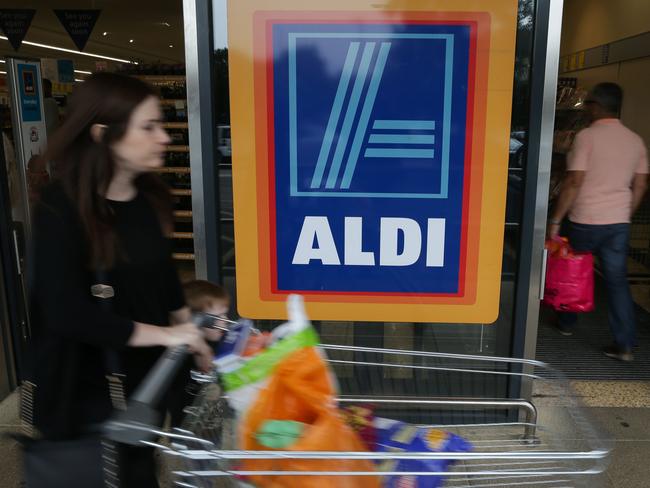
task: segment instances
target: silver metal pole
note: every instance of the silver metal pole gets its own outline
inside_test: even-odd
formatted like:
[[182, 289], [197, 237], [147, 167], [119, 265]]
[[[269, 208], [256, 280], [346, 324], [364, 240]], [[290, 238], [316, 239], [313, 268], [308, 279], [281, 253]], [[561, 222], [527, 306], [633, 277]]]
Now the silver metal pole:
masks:
[[540, 289], [542, 273], [543, 255], [548, 207], [548, 193], [550, 182], [551, 159], [552, 155], [557, 83], [559, 62], [563, 0], [550, 0], [549, 5], [548, 31], [545, 63], [541, 129], [539, 139], [540, 143], [537, 188], [537, 195], [535, 204], [534, 249], [531, 277], [527, 327], [527, 339], [525, 347], [525, 358], [533, 359], [535, 355]]
[[[542, 21], [547, 23], [546, 49], [544, 58], [541, 115], [541, 124], [536, 128], [539, 147], [538, 158], [538, 165], [532, 246], [531, 270], [529, 282], [519, 284], [528, 288], [528, 297], [523, 354], [523, 358], [535, 359], [538, 329], [541, 287], [543, 272], [543, 253], [546, 231], [552, 150], [557, 82], [559, 62], [563, 0], [548, 0], [548, 17]], [[523, 383], [520, 394], [521, 398], [530, 398], [532, 394], [532, 381]], [[531, 97], [539, 96], [540, 92], [533, 89]], [[531, 109], [531, 122], [535, 115]]]
[[212, 65], [213, 52], [212, 39], [212, 13], [210, 0], [183, 0], [186, 65], [186, 83], [190, 155], [195, 266], [196, 277], [216, 282], [220, 282], [219, 223], [219, 191], [217, 179], [217, 164], [214, 144], [216, 125], [212, 92], [214, 88]]

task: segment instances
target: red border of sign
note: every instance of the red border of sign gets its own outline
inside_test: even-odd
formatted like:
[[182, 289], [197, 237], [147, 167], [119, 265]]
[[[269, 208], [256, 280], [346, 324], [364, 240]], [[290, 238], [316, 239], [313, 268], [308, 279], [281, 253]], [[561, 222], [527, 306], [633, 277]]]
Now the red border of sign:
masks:
[[[462, 216], [461, 249], [459, 272], [459, 292], [454, 294], [432, 293], [367, 292], [283, 290], [277, 289], [275, 189], [273, 82], [272, 26], [277, 23], [340, 23], [395, 23], [395, 19], [371, 12], [347, 12], [338, 14], [311, 12], [263, 12], [255, 13], [254, 45], [255, 59], [255, 105], [256, 121], [264, 123], [265, 127], [256, 126], [256, 136], [258, 185], [258, 228], [260, 239], [259, 253], [260, 271], [260, 295], [263, 299], [280, 301], [293, 291], [309, 296], [312, 301], [325, 301], [335, 296], [338, 301], [360, 302], [374, 302], [389, 295], [398, 303], [473, 303], [476, 297], [477, 255], [468, 260], [468, 248], [472, 247], [476, 254], [479, 242], [467, 242], [471, 225], [479, 225], [482, 175], [472, 165], [472, 154], [477, 160], [483, 154], [485, 105], [487, 90], [486, 84], [487, 60], [477, 64], [477, 52], [480, 39], [485, 54], [489, 43], [489, 14], [479, 12], [473, 13], [401, 12], [399, 22], [406, 24], [425, 24], [466, 25], [470, 27], [470, 55], [468, 65], [468, 88], [466, 123], [465, 174]], [[474, 128], [475, 112], [478, 107], [482, 126]], [[471, 195], [471, 187], [479, 190], [478, 195]], [[470, 293], [466, 293], [468, 277], [470, 281]], [[477, 85], [476, 78], [482, 78], [483, 83]]]

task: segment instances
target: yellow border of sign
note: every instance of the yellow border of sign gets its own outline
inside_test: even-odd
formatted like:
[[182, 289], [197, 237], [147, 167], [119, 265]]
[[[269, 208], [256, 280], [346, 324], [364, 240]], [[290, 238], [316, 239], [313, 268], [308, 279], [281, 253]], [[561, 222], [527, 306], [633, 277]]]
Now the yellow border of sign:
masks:
[[[472, 165], [480, 158], [483, 162], [480, 207], [480, 223], [469, 235], [479, 239], [475, 298], [472, 303], [453, 302], [435, 303], [422, 299], [391, 301], [391, 296], [373, 300], [336, 297], [313, 299], [306, 297], [308, 313], [313, 319], [322, 320], [490, 323], [497, 319], [499, 310], [505, 206], [517, 13], [517, 0], [440, 0], [435, 5], [436, 11], [451, 16], [455, 13], [488, 15], [490, 20], [489, 47], [483, 44], [477, 45], [477, 57], [487, 63], [487, 95], [484, 107], [476, 107], [485, 114], [485, 126], [480, 128], [485, 141], [482, 154], [472, 153]], [[269, 301], [260, 276], [261, 257], [266, 250], [260, 248], [260, 242], [269, 237], [260, 235], [258, 223], [258, 205], [256, 201], [258, 152], [266, 143], [267, 134], [256, 126], [256, 109], [255, 86], [256, 64], [266, 62], [254, 53], [254, 14], [264, 11], [287, 12], [288, 16], [307, 10], [303, 0], [228, 0], [229, 59], [234, 202], [238, 308], [241, 315], [255, 318], [278, 319], [286, 318], [285, 306], [280, 297]], [[336, 13], [348, 12], [352, 18], [355, 12], [385, 13], [387, 17], [431, 11], [431, 2], [424, 0], [402, 0], [389, 2], [381, 6], [366, 0], [333, 0], [316, 6], [310, 3], [309, 14], [313, 16], [314, 10]]]

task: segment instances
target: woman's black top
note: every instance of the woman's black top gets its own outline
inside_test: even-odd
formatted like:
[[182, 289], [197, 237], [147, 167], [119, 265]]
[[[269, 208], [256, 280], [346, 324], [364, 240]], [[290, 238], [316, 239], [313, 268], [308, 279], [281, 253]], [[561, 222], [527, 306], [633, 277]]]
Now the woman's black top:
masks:
[[34, 213], [33, 226], [34, 231], [33, 272], [31, 296], [31, 315], [33, 342], [32, 375], [35, 385], [34, 424], [47, 439], [73, 438], [110, 416], [111, 407], [106, 378], [106, 348], [119, 351], [122, 369], [126, 376], [127, 395], [138, 384], [162, 352], [160, 347], [132, 348], [126, 345], [134, 329], [133, 321], [165, 326], [169, 324], [169, 312], [182, 308], [185, 304], [182, 290], [172, 258], [170, 241], [164, 236], [158, 218], [145, 196], [139, 193], [132, 201], [122, 202], [108, 201], [115, 214], [118, 255], [117, 264], [107, 274], [115, 293], [111, 313], [103, 309], [91, 295], [90, 288], [96, 281], [96, 272], [88, 267], [88, 246], [78, 213], [60, 185], [55, 183], [45, 189]]

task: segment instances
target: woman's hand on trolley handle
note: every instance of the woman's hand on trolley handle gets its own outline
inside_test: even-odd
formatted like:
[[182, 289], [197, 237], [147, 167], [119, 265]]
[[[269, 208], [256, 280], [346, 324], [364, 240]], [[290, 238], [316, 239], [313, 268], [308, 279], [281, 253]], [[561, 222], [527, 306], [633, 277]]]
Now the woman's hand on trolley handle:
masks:
[[207, 372], [211, 369], [213, 357], [213, 351], [207, 343], [204, 338], [203, 332], [194, 324], [190, 322], [180, 324], [168, 327], [162, 327], [136, 322], [134, 322], [134, 330], [127, 344], [136, 347], [161, 345], [167, 347], [173, 347], [183, 345], [187, 345], [194, 356], [197, 367], [203, 372]]

